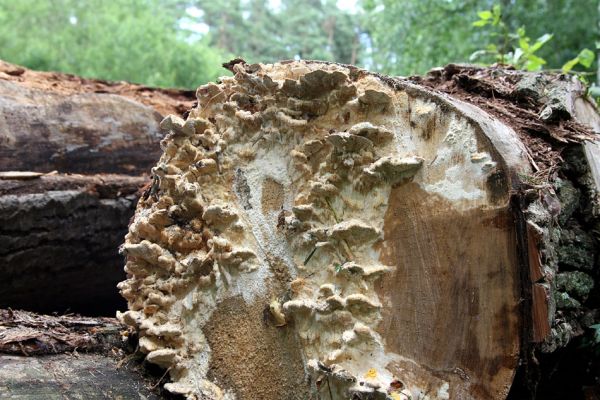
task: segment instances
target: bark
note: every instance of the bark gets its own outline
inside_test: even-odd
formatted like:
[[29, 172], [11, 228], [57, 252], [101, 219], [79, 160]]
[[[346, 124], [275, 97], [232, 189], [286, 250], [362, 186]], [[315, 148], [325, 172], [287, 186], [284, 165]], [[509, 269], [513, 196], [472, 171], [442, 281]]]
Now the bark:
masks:
[[27, 356], [57, 354], [69, 352], [94, 352], [107, 354], [112, 350], [116, 350], [125, 347], [120, 334], [125, 329], [115, 318], [93, 318], [74, 315], [51, 316], [16, 310], [6, 310], [0, 309], [0, 353]]
[[117, 250], [122, 241], [143, 185], [149, 181], [148, 172], [160, 155], [160, 135], [158, 124], [165, 113], [180, 113], [192, 106], [191, 92], [151, 88], [122, 82], [110, 82], [86, 79], [66, 74], [35, 72], [0, 61], [0, 307], [22, 308], [44, 312], [78, 311], [90, 315], [114, 315], [114, 309], [124, 306], [115, 289], [116, 283], [123, 279], [122, 259]]
[[95, 80], [88, 80], [63, 74], [34, 72], [12, 65], [0, 62], [0, 144], [0, 170], [14, 170], [27, 171], [95, 174], [100, 173], [119, 173], [135, 175], [146, 173], [160, 155], [158, 123], [166, 113], [182, 113], [191, 106], [190, 92], [161, 90], [125, 83], [113, 83]]
[[[120, 319], [140, 331], [140, 346], [148, 361], [169, 369], [173, 381], [165, 388], [192, 398], [226, 398], [231, 392], [239, 398], [428, 398], [505, 399], [521, 362], [528, 387], [535, 388], [534, 352], [555, 352], [597, 319], [595, 300], [588, 301], [594, 281], [597, 237], [584, 232], [598, 223], [594, 144], [597, 136], [590, 125], [599, 117], [577, 84], [564, 77], [450, 65], [423, 78], [392, 79], [352, 67], [320, 62], [288, 62], [272, 65], [248, 65], [238, 60], [227, 65], [236, 76], [198, 88], [198, 105], [185, 121], [174, 117], [165, 119], [164, 155], [156, 166], [152, 194], [140, 202], [125, 243], [127, 280], [119, 286], [130, 308]], [[284, 360], [282, 365], [268, 364], [271, 359]]]
[[85, 354], [71, 355], [63, 354], [35, 358], [9, 355], [0, 355], [0, 396], [4, 399], [34, 400], [41, 399], [57, 400], [72, 399], [113, 399], [117, 398], [128, 399], [160, 399], [160, 396], [152, 392], [150, 383], [141, 378], [137, 371], [118, 367], [118, 361], [109, 357], [96, 354]]
[[133, 213], [142, 186], [146, 184], [147, 178], [121, 175], [77, 175], [55, 174], [24, 180], [0, 180], [0, 260], [1, 269], [0, 290], [0, 307], [20, 308], [42, 312], [82, 312], [88, 315], [111, 315], [120, 304], [115, 294], [115, 286], [123, 277], [122, 258], [118, 253], [118, 248], [123, 240], [127, 225]]

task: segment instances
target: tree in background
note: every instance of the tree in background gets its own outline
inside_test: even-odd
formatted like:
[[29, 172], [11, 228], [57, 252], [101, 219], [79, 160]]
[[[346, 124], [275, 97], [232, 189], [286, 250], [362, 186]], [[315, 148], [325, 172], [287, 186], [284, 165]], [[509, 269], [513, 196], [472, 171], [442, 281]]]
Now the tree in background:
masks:
[[372, 68], [388, 74], [403, 75], [422, 73], [434, 66], [443, 65], [449, 62], [464, 62], [477, 47], [477, 40], [471, 40], [473, 33], [470, 23], [477, 10], [477, 0], [408, 0], [404, 1], [384, 0], [362, 0], [362, 6], [364, 10], [364, 27], [370, 39], [371, 47], [369, 53]]
[[200, 20], [208, 26], [212, 45], [252, 62], [272, 62], [283, 59], [299, 58], [306, 59], [316, 59], [356, 64], [360, 62], [359, 19], [348, 11], [338, 8], [335, 0], [282, 0], [277, 7], [269, 0], [196, 0], [193, 5], [204, 12]]
[[490, 43], [494, 38], [488, 37], [488, 33], [473, 28], [472, 21], [476, 21], [478, 11], [492, 8], [494, 4], [500, 4], [503, 11], [503, 19], [512, 33], [524, 25], [530, 37], [536, 38], [548, 33], [553, 34], [553, 39], [538, 54], [548, 62], [547, 68], [559, 68], [566, 62], [575, 57], [582, 48], [595, 48], [595, 42], [598, 38], [597, 21], [598, 17], [597, 0], [531, 0], [525, 1], [503, 0], [363, 0], [361, 4], [365, 12], [363, 26], [371, 40], [370, 59], [375, 69], [390, 74], [406, 75], [426, 72], [429, 68], [452, 62], [465, 62], [473, 52], [481, 48], [483, 43]]
[[234, 56], [241, 57], [250, 62], [269, 62], [292, 58], [319, 59], [354, 64], [391, 75], [406, 75], [426, 72], [430, 68], [452, 62], [467, 62], [473, 52], [499, 39], [486, 30], [473, 27], [479, 12], [499, 3], [509, 32], [516, 32], [522, 25], [533, 40], [547, 33], [553, 34], [552, 40], [536, 53], [547, 61], [546, 68], [559, 68], [584, 48], [594, 49], [598, 34], [598, 0], [358, 0], [354, 7], [339, 8], [337, 0], [21, 0], [0, 0], [0, 58], [35, 69], [63, 71], [90, 77], [138, 82], [151, 85], [193, 88], [226, 72], [219, 64]]
[[84, 76], [115, 80], [125, 80], [160, 86], [194, 87], [209, 80], [214, 80], [222, 71], [219, 65], [226, 56], [220, 51], [208, 45], [208, 37], [198, 40], [186, 40], [187, 34], [177, 25], [183, 11], [177, 1], [171, 0], [45, 0], [0, 0], [0, 58], [35, 69], [63, 71]]

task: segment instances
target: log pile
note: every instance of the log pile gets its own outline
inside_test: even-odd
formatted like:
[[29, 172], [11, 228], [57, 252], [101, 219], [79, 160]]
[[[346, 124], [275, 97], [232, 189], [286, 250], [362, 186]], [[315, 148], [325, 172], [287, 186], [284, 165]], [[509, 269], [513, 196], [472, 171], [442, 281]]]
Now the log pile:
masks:
[[[455, 399], [545, 398], [557, 388], [548, 371], [556, 367], [548, 363], [600, 321], [598, 189], [600, 185], [599, 116], [577, 81], [565, 76], [456, 65], [435, 69], [424, 77], [390, 78], [347, 65], [292, 60], [271, 65], [251, 65], [237, 59], [225, 65], [234, 75], [199, 88], [193, 110], [191, 94], [26, 70], [0, 63], [0, 117], [0, 307], [22, 307], [39, 311], [75, 310], [94, 316], [125, 308], [112, 297], [117, 280], [129, 310], [117, 314], [133, 339], [139, 337], [139, 353], [170, 376], [165, 390], [192, 399]], [[0, 352], [14, 353], [0, 359], [8, 378], [32, 365], [13, 354], [34, 355], [36, 349], [72, 352], [72, 328], [85, 335], [81, 326], [50, 323], [30, 336], [31, 323], [44, 318], [4, 311], [0, 325]], [[104, 374], [117, 365], [107, 357], [123, 344], [90, 348], [90, 363], [97, 362]], [[117, 250], [129, 225], [122, 251], [126, 255], [125, 278]], [[125, 333], [125, 327], [107, 319], [92, 328], [95, 333], [104, 324]], [[118, 386], [109, 395], [131, 395], [133, 386]], [[64, 379], [78, 381], [79, 371], [63, 367]], [[598, 360], [586, 359], [588, 370], [600, 369]], [[110, 375], [105, 384], [124, 380], [121, 374]], [[65, 365], [69, 360], [59, 355], [55, 365]], [[45, 345], [46, 338], [70, 338]], [[576, 389], [592, 397], [595, 388]]]
[[160, 155], [158, 124], [166, 113], [181, 113], [192, 105], [191, 92], [155, 89], [123, 82], [110, 82], [86, 79], [66, 74], [35, 72], [0, 61], [0, 221], [0, 307], [23, 308], [40, 312], [78, 311], [90, 315], [112, 315], [120, 302], [113, 289], [122, 276], [122, 260], [117, 251], [142, 188], [149, 180], [147, 173]]

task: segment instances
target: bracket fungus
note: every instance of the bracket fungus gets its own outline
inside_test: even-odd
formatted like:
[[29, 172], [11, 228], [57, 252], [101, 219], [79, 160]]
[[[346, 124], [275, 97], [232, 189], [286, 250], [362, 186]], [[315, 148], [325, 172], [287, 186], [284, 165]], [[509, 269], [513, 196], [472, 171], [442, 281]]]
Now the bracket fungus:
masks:
[[[315, 398], [350, 399], [448, 399], [499, 399], [506, 395], [516, 367], [519, 348], [518, 336], [516, 255], [509, 244], [515, 237], [510, 223], [509, 196], [511, 171], [526, 169], [527, 161], [519, 144], [502, 151], [495, 147], [498, 137], [518, 143], [513, 131], [502, 125], [482, 124], [460, 103], [403, 81], [386, 78], [347, 66], [316, 62], [291, 61], [268, 65], [233, 64], [234, 75], [198, 88], [198, 104], [185, 120], [169, 116], [161, 125], [166, 135], [162, 143], [164, 153], [153, 172], [158, 182], [154, 195], [141, 199], [124, 245], [128, 276], [119, 286], [130, 307], [119, 318], [139, 331], [140, 347], [148, 361], [169, 369], [171, 381], [165, 387], [190, 399], [302, 399]], [[177, 245], [188, 236], [196, 245]]]

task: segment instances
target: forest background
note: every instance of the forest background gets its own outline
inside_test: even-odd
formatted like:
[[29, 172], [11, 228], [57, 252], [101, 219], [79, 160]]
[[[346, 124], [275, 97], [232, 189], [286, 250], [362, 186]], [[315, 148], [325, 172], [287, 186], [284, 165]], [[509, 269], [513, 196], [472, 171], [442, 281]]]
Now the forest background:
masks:
[[[499, 60], [497, 48], [514, 55], [518, 48], [535, 46], [540, 37], [544, 43], [535, 50], [535, 58], [545, 62], [529, 69], [559, 69], [586, 49], [593, 55], [598, 52], [600, 6], [596, 0], [236, 0], [0, 0], [0, 59], [38, 70], [51, 70], [110, 80], [125, 80], [154, 86], [192, 88], [228, 73], [220, 64], [234, 57], [240, 57], [249, 62], [269, 62], [294, 58], [327, 60], [356, 65], [387, 74], [405, 76], [424, 73], [430, 68], [453, 62], [471, 62], [492, 63]], [[586, 71], [590, 81], [596, 80], [597, 62], [588, 58], [577, 66]], [[501, 14], [502, 27], [491, 22], [494, 6]]]

